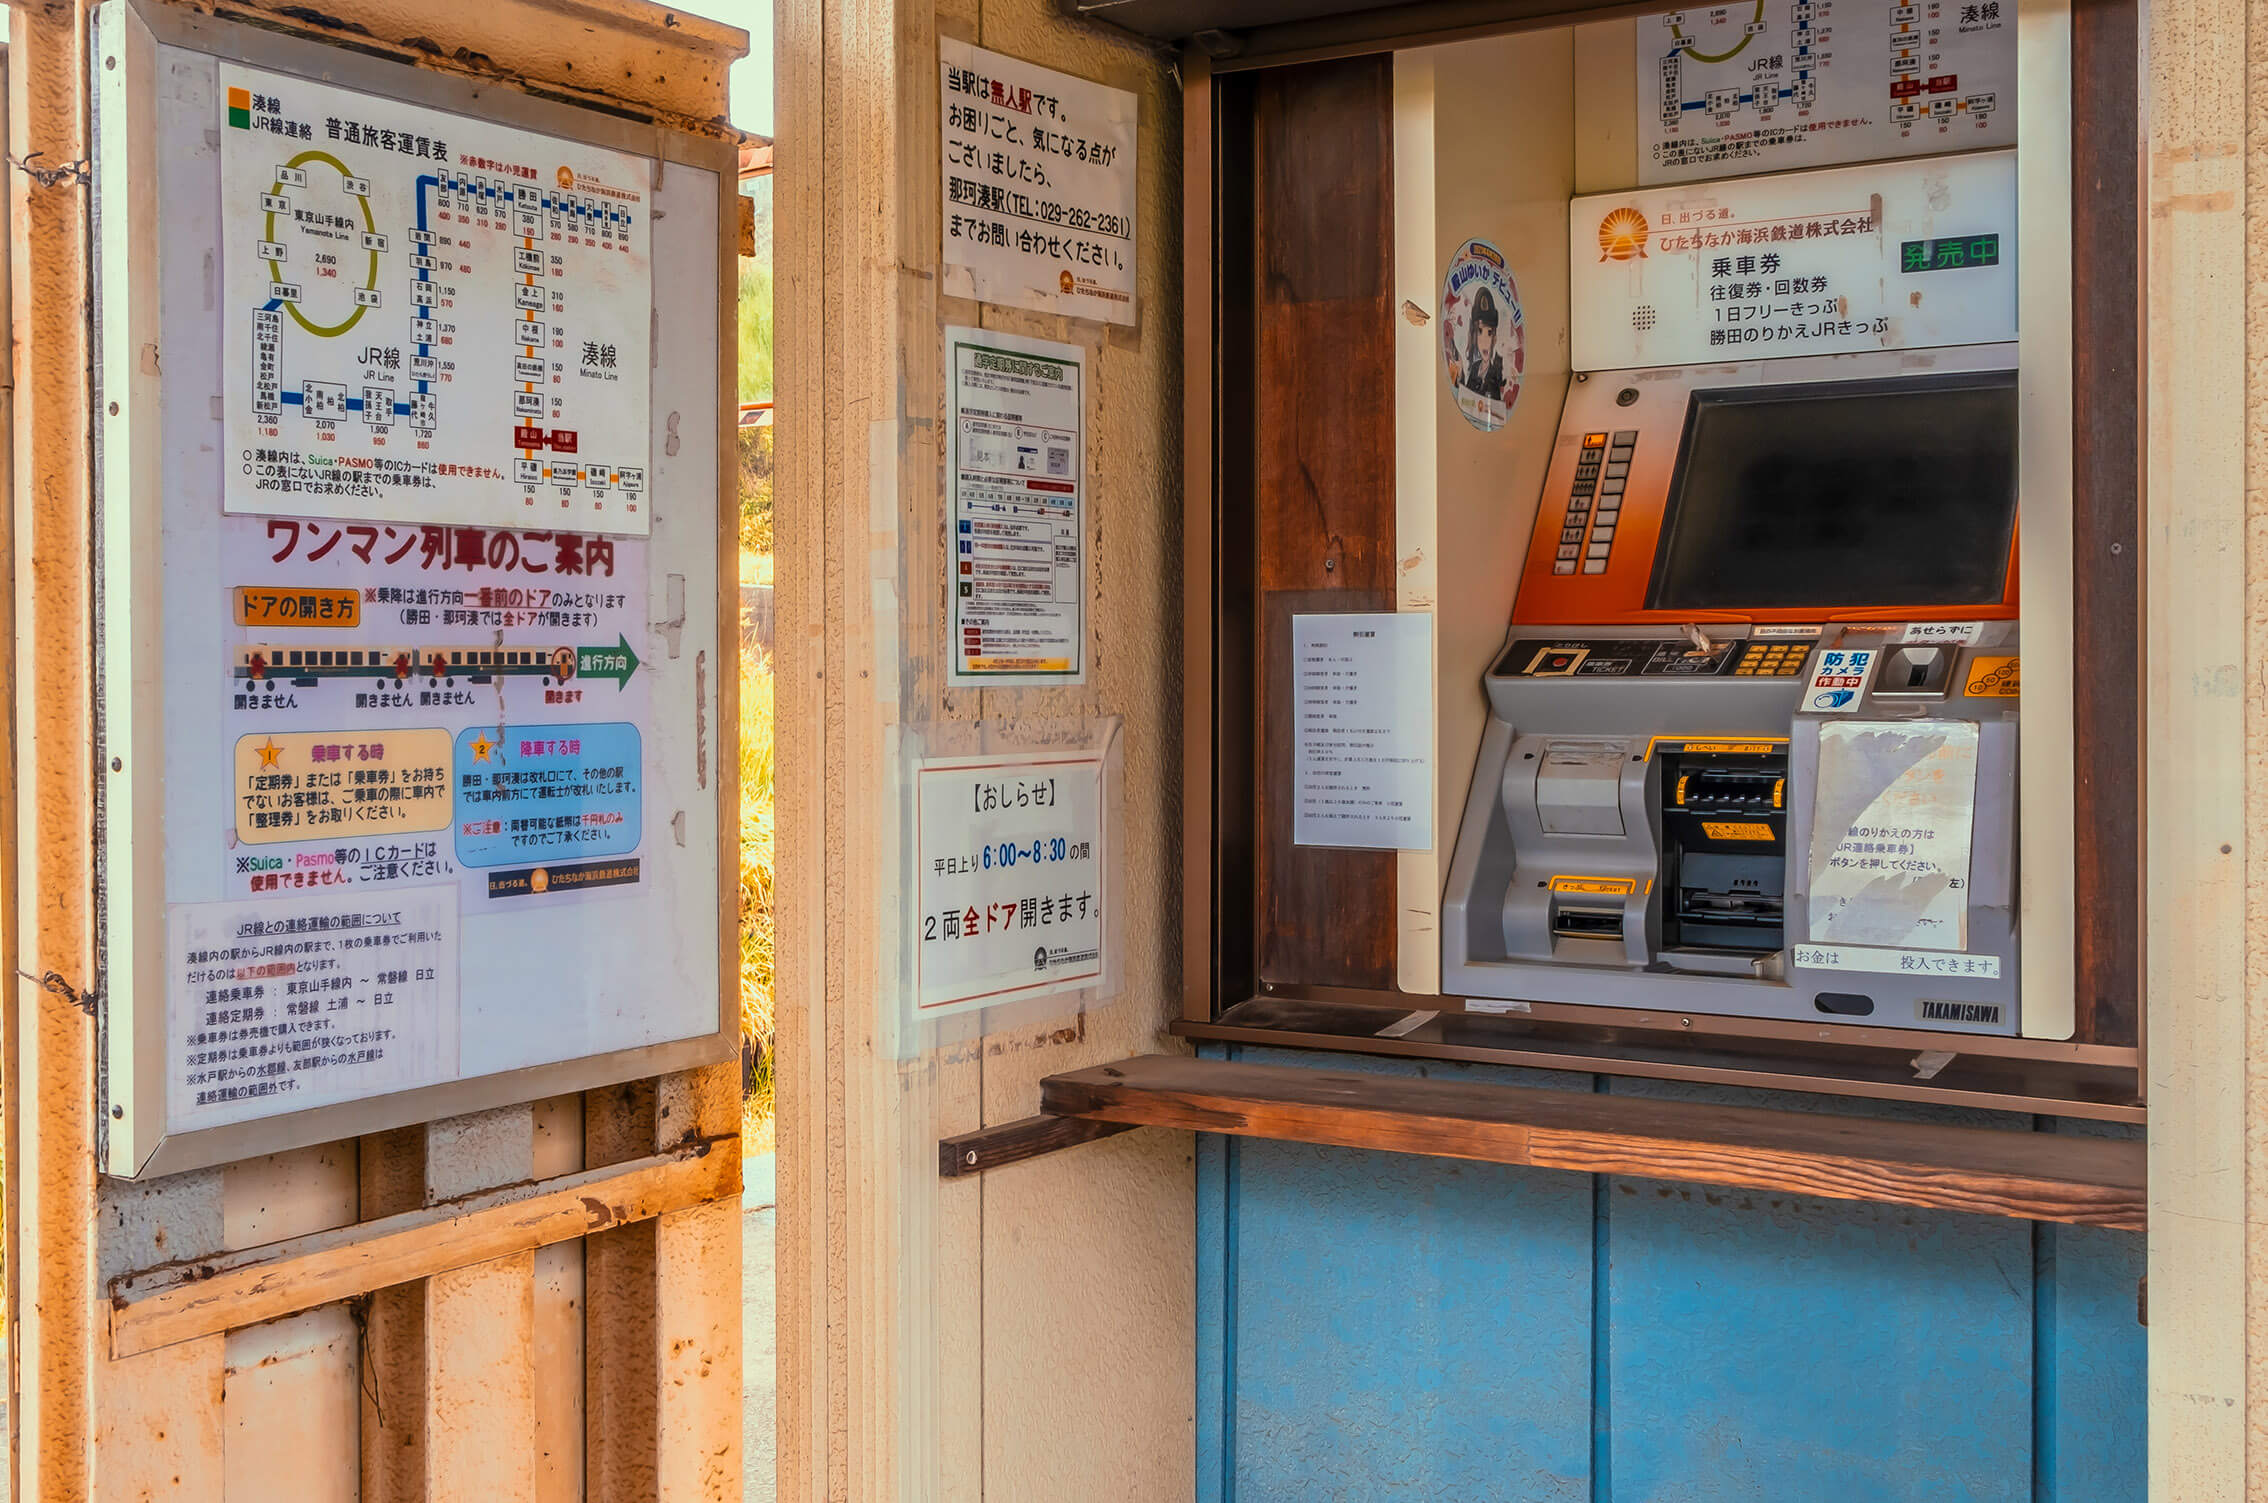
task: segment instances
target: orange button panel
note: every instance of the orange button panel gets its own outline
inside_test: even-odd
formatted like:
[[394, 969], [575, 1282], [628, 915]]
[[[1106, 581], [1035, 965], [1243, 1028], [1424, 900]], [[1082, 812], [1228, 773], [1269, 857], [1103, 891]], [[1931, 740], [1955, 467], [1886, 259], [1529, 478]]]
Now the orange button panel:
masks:
[[1756, 365], [1731, 365], [1694, 370], [1596, 373], [1570, 387], [1512, 615], [1514, 626], [1670, 624], [1700, 620], [1775, 622], [1846, 621], [1992, 620], [2017, 618], [2017, 550], [2012, 548], [2003, 599], [1948, 607], [1895, 607], [1826, 612], [1815, 607], [1708, 612], [1648, 610], [1645, 606], [1691, 391], [1757, 383]]

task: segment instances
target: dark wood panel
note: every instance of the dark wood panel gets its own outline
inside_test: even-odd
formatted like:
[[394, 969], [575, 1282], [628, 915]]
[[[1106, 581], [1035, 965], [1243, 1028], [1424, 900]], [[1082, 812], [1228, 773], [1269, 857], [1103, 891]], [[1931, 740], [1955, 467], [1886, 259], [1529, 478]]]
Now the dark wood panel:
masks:
[[1294, 722], [1290, 693], [1290, 617], [1293, 612], [1393, 609], [1394, 470], [1391, 263], [1393, 202], [1391, 58], [1372, 56], [1273, 71], [1256, 78], [1251, 89], [1251, 366], [1252, 417], [1251, 560], [1253, 692], [1244, 706], [1223, 703], [1222, 713], [1258, 716], [1259, 730], [1250, 762], [1254, 864], [1255, 969], [1258, 980], [1391, 987], [1395, 968], [1395, 862], [1391, 853], [1300, 848], [1292, 843]]
[[2141, 1141], [1987, 1129], [1423, 1078], [1406, 1078], [1151, 1054], [1044, 1079], [1041, 1109], [1055, 1115], [1358, 1148], [1684, 1182], [1723, 1184], [1828, 1198], [1908, 1204], [1987, 1214], [2138, 1230], [2144, 1225], [2144, 1145]]
[[2082, 0], [2073, 13], [2073, 302], [2074, 384], [2073, 599], [2076, 636], [2075, 753], [2077, 1039], [2093, 1043], [2135, 1045], [2139, 1037], [2141, 799], [2139, 781], [2142, 690], [2139, 518], [2140, 448], [2138, 205], [2138, 21], [2136, 0]]
[[942, 1178], [958, 1178], [978, 1174], [1135, 1129], [1133, 1125], [1076, 1118], [1038, 1115], [941, 1139], [939, 1143], [939, 1173]]
[[1294, 716], [1292, 695], [1293, 617], [1297, 613], [1393, 610], [1393, 594], [1383, 591], [1277, 591], [1266, 596], [1263, 628], [1264, 750], [1258, 799], [1265, 821], [1260, 850], [1258, 945], [1262, 983], [1393, 988], [1396, 970], [1397, 857], [1392, 851], [1297, 846], [1293, 841]]

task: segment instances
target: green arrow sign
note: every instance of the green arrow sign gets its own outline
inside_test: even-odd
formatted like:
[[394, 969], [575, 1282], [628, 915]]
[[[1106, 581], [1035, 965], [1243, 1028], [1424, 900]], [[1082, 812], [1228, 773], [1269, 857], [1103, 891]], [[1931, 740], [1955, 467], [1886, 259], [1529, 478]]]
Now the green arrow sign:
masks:
[[581, 678], [610, 678], [616, 681], [618, 689], [625, 685], [639, 665], [639, 660], [625, 639], [619, 636], [616, 648], [596, 647], [582, 647], [577, 650], [576, 675]]

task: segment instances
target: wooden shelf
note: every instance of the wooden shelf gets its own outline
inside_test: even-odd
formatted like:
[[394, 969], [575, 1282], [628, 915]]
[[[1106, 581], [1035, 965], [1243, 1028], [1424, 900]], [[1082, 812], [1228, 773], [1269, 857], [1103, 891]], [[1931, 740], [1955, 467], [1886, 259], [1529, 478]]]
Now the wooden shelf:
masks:
[[[1691, 1029], [1675, 1015], [1617, 1014], [1610, 1022], [1591, 1019], [1598, 1009], [1550, 1009], [1502, 1015], [1465, 1011], [1458, 999], [1408, 996], [1357, 999], [1273, 994], [1228, 1006], [1211, 1022], [1176, 1020], [1170, 1027], [1178, 1037], [1237, 1044], [1434, 1058], [1960, 1106], [1998, 1111], [2140, 1123], [2145, 1117], [2133, 1051], [2096, 1046], [1736, 1020], [1748, 1032]], [[1435, 1014], [1420, 1026], [1407, 1027], [1412, 1011]]]
[[[1601, 1094], [1150, 1055], [1045, 1078], [1040, 1089], [1043, 1118], [1180, 1129], [1640, 1178], [1726, 1185], [1830, 1198], [1921, 1206], [2016, 1218], [2139, 1230], [2144, 1226], [2144, 1144], [2139, 1140], [1974, 1128]], [[981, 1132], [954, 1140], [956, 1173], [975, 1172], [990, 1163]], [[995, 1131], [1007, 1141], [1032, 1142], [1037, 1124], [1030, 1119]], [[1040, 1152], [1086, 1138], [1059, 1132]]]

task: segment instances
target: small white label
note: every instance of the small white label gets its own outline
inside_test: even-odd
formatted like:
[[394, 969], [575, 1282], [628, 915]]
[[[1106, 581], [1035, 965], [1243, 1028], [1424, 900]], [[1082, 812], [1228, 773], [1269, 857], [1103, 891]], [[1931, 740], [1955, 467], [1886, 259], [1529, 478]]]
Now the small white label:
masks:
[[2001, 964], [1997, 955], [1956, 954], [1843, 945], [1798, 944], [1792, 947], [1793, 962], [1800, 969], [1851, 971], [1887, 974], [1908, 974], [1993, 980], [2001, 976]]
[[1879, 653], [1876, 648], [1836, 648], [1815, 653], [1810, 674], [1800, 704], [1800, 709], [1808, 713], [1842, 714], [1855, 712], [1862, 702]]
[[1521, 1000], [1482, 998], [1466, 998], [1465, 1010], [1472, 1013], [1494, 1014], [1503, 1013], [1527, 1013], [1533, 1011], [1529, 1001]]
[[1898, 640], [1902, 643], [1965, 646], [1974, 644], [1981, 636], [1983, 623], [1979, 621], [1956, 622], [1914, 622], [1906, 625]]
[[1433, 1021], [1439, 1014], [1437, 1010], [1424, 1010], [1410, 1013], [1377, 1031], [1376, 1038], [1402, 1038]]
[[1791, 624], [1765, 624], [1754, 627], [1751, 633], [1752, 639], [1815, 639], [1821, 635], [1823, 627], [1816, 625]]

